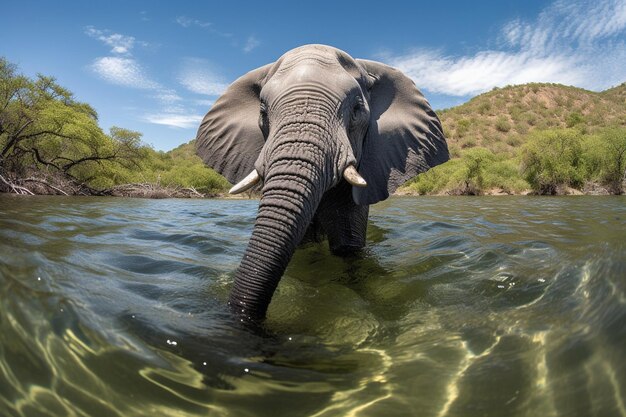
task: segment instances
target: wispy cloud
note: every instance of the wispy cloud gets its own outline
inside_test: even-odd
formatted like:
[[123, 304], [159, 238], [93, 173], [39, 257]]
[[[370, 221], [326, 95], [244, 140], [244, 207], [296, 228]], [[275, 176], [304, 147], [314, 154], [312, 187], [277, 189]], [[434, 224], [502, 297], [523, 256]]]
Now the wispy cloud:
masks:
[[187, 16], [181, 15], [176, 18], [175, 21], [176, 23], [184, 28], [197, 27], [205, 29], [214, 34], [221, 37], [229, 38], [233, 37], [233, 34], [228, 32], [223, 32], [220, 30], [218, 30], [212, 22], [205, 21], [194, 18], [191, 18]]
[[160, 87], [157, 92], [152, 96], [157, 99], [162, 103], [173, 105], [176, 103], [181, 102], [183, 99], [175, 90], [166, 88]]
[[[92, 26], [87, 26], [84, 33], [91, 37], [99, 40], [112, 48], [110, 53], [125, 55], [130, 54], [137, 41], [134, 37], [110, 32], [112, 31], [97, 29]], [[146, 45], [142, 41], [141, 45]]]
[[187, 129], [197, 127], [202, 120], [203, 116], [201, 115], [192, 115], [176, 113], [165, 113], [148, 114], [144, 117], [145, 121], [156, 124], [169, 126], [170, 127], [182, 128]]
[[134, 58], [118, 57], [114, 57], [99, 57], [94, 60], [90, 67], [96, 74], [106, 81], [121, 86], [143, 89], [156, 90], [162, 88], [158, 83], [150, 79], [146, 74], [144, 70]]
[[535, 21], [529, 22], [518, 19], [509, 22], [502, 27], [500, 32], [501, 48], [485, 50], [466, 56], [447, 55], [441, 50], [415, 50], [405, 54], [396, 55], [388, 54], [382, 57], [385, 61], [407, 73], [421, 87], [431, 92], [455, 96], [464, 96], [481, 93], [497, 86], [534, 82], [554, 82], [574, 85], [595, 90], [601, 90], [624, 81], [626, 76], [626, 41], [622, 35], [626, 32], [626, 3], [622, 0], [600, 0], [593, 2], [559, 0], [541, 12]]
[[260, 45], [260, 41], [254, 36], [252, 35], [248, 37], [248, 38], [245, 45], [244, 45], [243, 50], [246, 54], [247, 53], [251, 51]]
[[178, 16], [176, 19], [176, 23], [185, 28], [191, 27], [192, 26], [196, 26], [205, 28], [211, 26], [212, 24], [211, 22], [207, 22], [198, 20], [199, 19], [190, 18], [186, 16]]
[[199, 94], [211, 96], [221, 95], [228, 85], [224, 79], [219, 75], [215, 71], [211, 70], [211, 64], [207, 60], [196, 58], [186, 58], [178, 77], [179, 82], [190, 91]]
[[200, 99], [198, 100], [194, 100], [194, 103], [197, 105], [206, 107], [210, 107], [214, 104], [215, 100], [209, 99]]

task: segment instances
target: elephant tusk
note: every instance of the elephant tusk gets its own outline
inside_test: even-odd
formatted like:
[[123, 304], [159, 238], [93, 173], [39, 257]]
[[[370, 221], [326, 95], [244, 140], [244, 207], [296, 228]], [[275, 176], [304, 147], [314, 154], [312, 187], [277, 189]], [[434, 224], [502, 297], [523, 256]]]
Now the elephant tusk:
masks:
[[343, 175], [346, 180], [347, 181], [354, 186], [361, 187], [367, 187], [367, 182], [362, 178], [353, 165], [349, 165], [344, 171]]
[[251, 173], [247, 175], [244, 179], [234, 186], [229, 190], [229, 194], [237, 194], [245, 191], [251, 188], [261, 180], [261, 178], [257, 170], [255, 168]]

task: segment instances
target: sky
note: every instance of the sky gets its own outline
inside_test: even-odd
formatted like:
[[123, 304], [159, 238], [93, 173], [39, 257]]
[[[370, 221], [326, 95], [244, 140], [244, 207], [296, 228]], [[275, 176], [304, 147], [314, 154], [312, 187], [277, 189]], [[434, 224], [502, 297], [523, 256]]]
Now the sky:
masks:
[[251, 70], [274, 61], [291, 49], [306, 44], [317, 43], [335, 46], [354, 57], [380, 61], [400, 69], [413, 79], [436, 110], [463, 104], [473, 96], [497, 87], [530, 82], [553, 82], [601, 91], [626, 81], [626, 0], [564, 0], [412, 1], [349, 2], [345, 1], [187, 1], [165, 2], [143, 1], [41, 1], [22, 0], [4, 2], [0, 16], [0, 55], [18, 66], [20, 72], [28, 76], [50, 75], [75, 94], [76, 99], [91, 104], [98, 111], [100, 126], [107, 131], [113, 125], [142, 132], [145, 143], [159, 150], [169, 150], [194, 138], [200, 121], [229, 83]]

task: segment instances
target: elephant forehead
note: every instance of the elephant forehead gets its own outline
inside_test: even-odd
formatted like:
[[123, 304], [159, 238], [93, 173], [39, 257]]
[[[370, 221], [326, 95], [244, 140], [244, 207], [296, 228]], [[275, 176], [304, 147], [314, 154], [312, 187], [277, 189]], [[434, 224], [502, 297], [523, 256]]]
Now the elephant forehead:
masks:
[[261, 94], [262, 98], [270, 100], [293, 94], [296, 96], [317, 92], [323, 93], [333, 100], [343, 100], [349, 95], [359, 90], [359, 83], [339, 65], [335, 62], [332, 66], [328, 65], [321, 65], [317, 62], [301, 61], [296, 65], [291, 66], [287, 69], [277, 72], [273, 78], [266, 83]]
[[279, 65], [276, 71], [276, 75], [287, 74], [299, 74], [304, 77], [337, 76], [343, 73], [348, 73], [354, 78], [359, 78], [361, 74], [359, 67], [355, 60], [345, 52], [333, 47], [322, 45], [305, 45], [285, 53], [277, 62]]
[[324, 67], [328, 67], [332, 71], [340, 71], [341, 69], [357, 80], [361, 82], [363, 86], [367, 86], [367, 73], [357, 61], [346, 52], [331, 46], [315, 44], [305, 45], [287, 52], [279, 59], [280, 67], [279, 71], [287, 71], [294, 66], [306, 61], [317, 64]]
[[286, 52], [281, 58], [282, 64], [281, 66], [286, 69], [301, 62], [301, 61], [308, 60], [327, 65], [332, 65], [337, 63], [337, 56], [340, 51], [332, 47], [321, 45], [306, 45]]

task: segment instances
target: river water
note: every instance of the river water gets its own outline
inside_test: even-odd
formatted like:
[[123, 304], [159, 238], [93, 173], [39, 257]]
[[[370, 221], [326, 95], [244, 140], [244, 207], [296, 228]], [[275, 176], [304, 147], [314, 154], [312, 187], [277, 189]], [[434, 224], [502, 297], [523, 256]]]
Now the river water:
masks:
[[361, 256], [348, 259], [331, 256], [325, 245], [311, 244], [297, 251], [273, 299], [264, 329], [241, 328], [224, 308], [235, 271], [252, 230], [258, 202], [243, 200], [150, 200], [111, 198], [22, 197], [0, 194], [0, 416], [12, 416], [428, 416], [626, 416], [626, 197], [449, 197], [392, 198], [371, 208], [367, 247]]

